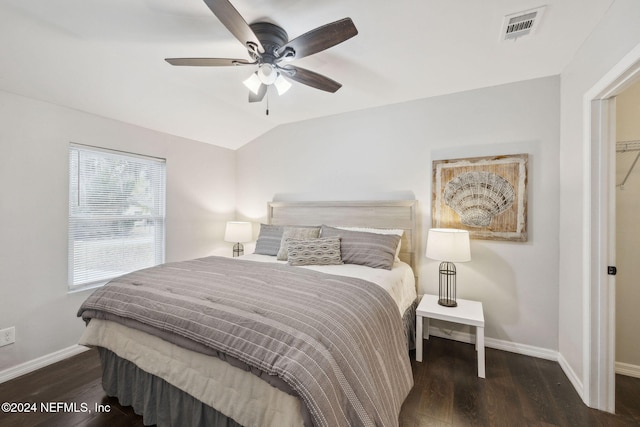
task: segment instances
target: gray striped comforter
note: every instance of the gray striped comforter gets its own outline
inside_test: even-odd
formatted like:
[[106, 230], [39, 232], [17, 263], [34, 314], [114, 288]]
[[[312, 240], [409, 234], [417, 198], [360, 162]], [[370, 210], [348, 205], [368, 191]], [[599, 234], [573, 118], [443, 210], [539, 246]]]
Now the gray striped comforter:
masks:
[[238, 260], [220, 257], [209, 257], [189, 261], [166, 264], [132, 273], [114, 280], [94, 293], [83, 304], [77, 314], [86, 320], [107, 315], [143, 324], [163, 332], [175, 334], [229, 355], [268, 374], [280, 377], [298, 394], [307, 407], [315, 426], [397, 426], [401, 406], [413, 384], [412, 375], [402, 323], [396, 304], [385, 290], [376, 285], [360, 279], [330, 275], [285, 265]]

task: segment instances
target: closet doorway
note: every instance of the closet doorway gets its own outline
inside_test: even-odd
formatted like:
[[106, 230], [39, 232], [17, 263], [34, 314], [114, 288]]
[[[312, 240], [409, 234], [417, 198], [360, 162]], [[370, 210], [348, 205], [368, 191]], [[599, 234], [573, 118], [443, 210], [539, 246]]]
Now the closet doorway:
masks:
[[[610, 266], [616, 266], [616, 191], [616, 141], [616, 98], [640, 81], [640, 43], [593, 86], [584, 96], [584, 118], [586, 123], [584, 143], [587, 171], [585, 175], [586, 222], [583, 231], [585, 240], [588, 244], [583, 253], [585, 269], [584, 294], [583, 306], [585, 315], [584, 346], [583, 398], [590, 407], [609, 412], [616, 412], [616, 286], [617, 276], [612, 273]], [[640, 169], [640, 159], [637, 165]]]
[[637, 261], [637, 255], [640, 250], [640, 223], [637, 218], [640, 207], [640, 82], [636, 82], [616, 96], [615, 107], [615, 133], [616, 165], [615, 214], [616, 228], [615, 237], [616, 265], [618, 273], [616, 277], [615, 313], [615, 354], [616, 390], [616, 413], [624, 413], [630, 410], [624, 406], [630, 392], [640, 396], [640, 340], [638, 340], [637, 327], [640, 322], [640, 265]]

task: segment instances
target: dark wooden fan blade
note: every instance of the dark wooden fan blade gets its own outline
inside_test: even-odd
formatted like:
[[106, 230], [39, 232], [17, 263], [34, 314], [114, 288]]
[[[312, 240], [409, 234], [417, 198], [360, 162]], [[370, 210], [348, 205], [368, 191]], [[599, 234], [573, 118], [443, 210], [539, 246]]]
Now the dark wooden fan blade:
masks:
[[268, 86], [263, 84], [262, 83], [258, 91], [258, 94], [255, 94], [251, 91], [249, 91], [249, 101], [250, 103], [262, 101], [264, 97], [267, 92]]
[[[285, 69], [285, 75], [290, 79], [295, 81], [315, 88], [321, 90], [334, 93], [343, 86], [341, 84], [327, 77], [312, 71], [298, 67], [288, 66]], [[286, 70], [292, 71], [294, 72], [286, 72]]]
[[203, 0], [216, 16], [237, 39], [246, 46], [250, 43], [255, 45], [256, 48], [260, 51], [264, 51], [263, 47], [253, 31], [244, 19], [228, 0]]
[[177, 66], [203, 66], [207, 67], [214, 66], [223, 66], [246, 65], [254, 64], [255, 63], [242, 59], [216, 58], [166, 58], [165, 61], [172, 65]]
[[279, 49], [278, 53], [281, 54], [288, 48], [292, 48], [295, 52], [295, 59], [311, 55], [329, 48], [347, 40], [358, 34], [358, 31], [350, 18], [344, 18], [344, 19], [319, 27], [304, 34], [290, 41], [284, 46]]

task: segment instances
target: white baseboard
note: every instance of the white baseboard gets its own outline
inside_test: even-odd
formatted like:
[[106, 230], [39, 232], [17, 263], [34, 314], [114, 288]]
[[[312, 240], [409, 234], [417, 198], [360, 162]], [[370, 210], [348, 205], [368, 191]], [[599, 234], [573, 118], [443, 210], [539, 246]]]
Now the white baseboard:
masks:
[[558, 352], [554, 350], [523, 344], [490, 338], [485, 338], [485, 346], [496, 349], [529, 356], [555, 361], [558, 361]]
[[584, 393], [584, 389], [582, 380], [578, 377], [561, 353], [558, 353], [558, 361], [562, 369], [575, 389], [585, 404], [587, 404]]
[[615, 370], [616, 374], [619, 374], [636, 378], [640, 378], [640, 366], [628, 364], [620, 362], [615, 362]]
[[88, 347], [77, 345], [72, 346], [29, 361], [23, 363], [13, 367], [0, 371], [0, 384], [39, 369], [49, 365], [68, 358], [81, 353], [89, 349]]
[[[485, 337], [485, 347], [487, 347], [510, 352], [554, 361], [558, 361], [558, 353], [557, 351], [529, 345], [516, 343], [492, 338]], [[475, 339], [474, 335], [467, 332], [453, 331], [449, 332], [437, 327], [430, 326], [429, 330], [429, 334], [433, 336], [445, 338], [467, 343], [475, 343]]]

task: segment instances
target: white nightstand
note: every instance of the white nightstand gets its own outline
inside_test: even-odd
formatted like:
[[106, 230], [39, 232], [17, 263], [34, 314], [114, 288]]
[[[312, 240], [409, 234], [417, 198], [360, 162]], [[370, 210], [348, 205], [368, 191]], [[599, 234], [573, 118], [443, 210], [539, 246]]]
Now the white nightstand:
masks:
[[481, 302], [460, 299], [456, 299], [457, 303], [457, 307], [445, 307], [438, 304], [438, 296], [425, 294], [422, 298], [416, 310], [416, 361], [421, 362], [423, 354], [423, 319], [426, 319], [426, 338], [429, 339], [429, 319], [437, 319], [476, 327], [476, 347], [478, 362], [478, 376], [485, 379], [485, 359], [484, 336], [484, 318], [482, 304]]

